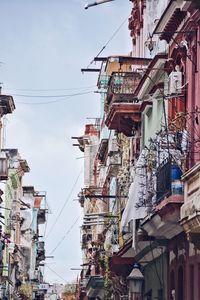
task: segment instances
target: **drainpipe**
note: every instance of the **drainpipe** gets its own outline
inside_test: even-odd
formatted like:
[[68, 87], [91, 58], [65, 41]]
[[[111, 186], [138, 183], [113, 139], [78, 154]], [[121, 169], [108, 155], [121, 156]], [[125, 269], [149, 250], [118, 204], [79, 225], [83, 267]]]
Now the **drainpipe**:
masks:
[[113, 0], [98, 0], [96, 1], [92, 3], [90, 3], [85, 5], [85, 9], [87, 9], [94, 6], [108, 2], [115, 1]]

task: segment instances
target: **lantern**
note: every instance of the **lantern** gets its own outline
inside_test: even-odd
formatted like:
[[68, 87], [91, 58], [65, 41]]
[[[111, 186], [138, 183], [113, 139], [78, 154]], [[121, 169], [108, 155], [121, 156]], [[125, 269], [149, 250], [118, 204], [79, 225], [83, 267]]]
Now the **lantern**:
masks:
[[143, 274], [141, 272], [138, 264], [134, 264], [134, 266], [131, 272], [127, 278], [129, 291], [129, 300], [141, 300], [142, 290], [142, 286], [144, 278]]

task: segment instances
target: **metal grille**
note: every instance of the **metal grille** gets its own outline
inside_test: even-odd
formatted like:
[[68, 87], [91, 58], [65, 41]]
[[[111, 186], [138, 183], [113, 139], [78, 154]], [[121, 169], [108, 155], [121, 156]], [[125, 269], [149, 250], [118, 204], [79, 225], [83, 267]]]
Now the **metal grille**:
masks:
[[111, 84], [111, 89], [114, 95], [115, 94], [132, 94], [134, 93], [139, 82], [141, 78], [141, 77], [140, 73], [136, 72], [125, 72], [127, 73], [117, 72], [119, 73], [115, 73], [112, 75]]
[[164, 161], [163, 162], [159, 167], [157, 171], [157, 181], [156, 185], [157, 197], [156, 199], [158, 203], [159, 202], [165, 197], [170, 195], [171, 193], [171, 161], [168, 159]]

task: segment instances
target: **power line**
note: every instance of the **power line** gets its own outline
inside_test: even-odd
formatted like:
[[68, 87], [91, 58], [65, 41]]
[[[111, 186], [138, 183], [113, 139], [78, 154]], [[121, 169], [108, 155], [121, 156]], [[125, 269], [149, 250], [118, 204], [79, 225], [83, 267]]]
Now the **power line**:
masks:
[[88, 92], [87, 89], [84, 89], [82, 92], [74, 94], [70, 94], [54, 95], [33, 95], [27, 94], [29, 95], [25, 94], [12, 94], [12, 96], [22, 97], [29, 98], [58, 98], [62, 97], [61, 98], [73, 96], [81, 93]]
[[[95, 57], [99, 57], [100, 54], [104, 51], [107, 46], [113, 39], [117, 34], [123, 26], [129, 17], [129, 14], [128, 17], [126, 17], [120, 25], [114, 32], [107, 42], [106, 43], [97, 54]], [[94, 58], [89, 64], [87, 67], [88, 68], [93, 64], [94, 60]]]
[[38, 102], [30, 102], [14, 101], [19, 104], [32, 105], [45, 105], [49, 104], [56, 103], [60, 102], [65, 101], [73, 97], [83, 95], [94, 93], [94, 91], [89, 91], [87, 92], [72, 94], [69, 96], [65, 98], [53, 100], [52, 101]]
[[54, 222], [50, 228], [46, 236], [46, 240], [50, 234], [53, 230], [59, 219], [59, 218], [61, 215], [64, 209], [69, 201], [74, 190], [79, 179], [83, 169], [82, 168], [78, 175], [74, 183], [68, 196], [61, 209]]
[[56, 275], [66, 283], [66, 280], [61, 276], [54, 270], [49, 267], [48, 264], [45, 264], [46, 267]]
[[62, 88], [58, 89], [60, 88], [46, 89], [19, 89], [9, 88], [5, 88], [6, 90], [15, 91], [22, 91], [37, 92], [43, 92], [58, 91], [68, 91], [73, 90], [71, 91], [76, 90], [83, 90], [95, 87], [96, 86], [85, 86], [85, 87], [69, 88]]
[[70, 227], [63, 237], [61, 239], [57, 244], [55, 248], [50, 252], [50, 255], [53, 254], [62, 243], [64, 240], [74, 227], [80, 218], [81, 215], [79, 215], [72, 225]]

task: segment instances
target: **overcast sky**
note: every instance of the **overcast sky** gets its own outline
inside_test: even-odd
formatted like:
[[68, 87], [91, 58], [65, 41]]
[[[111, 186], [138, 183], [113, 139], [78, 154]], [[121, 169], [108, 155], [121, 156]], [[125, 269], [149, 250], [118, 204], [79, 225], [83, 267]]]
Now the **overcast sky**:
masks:
[[[14, 97], [16, 108], [13, 114], [8, 116], [6, 124], [6, 148], [18, 148], [22, 157], [28, 161], [31, 171], [24, 179], [24, 185], [34, 185], [36, 190], [47, 191], [47, 200], [52, 213], [48, 217], [46, 256], [50, 254], [57, 244], [62, 240], [59, 246], [53, 253], [54, 259], [47, 259], [48, 267], [45, 268], [45, 277], [46, 281], [63, 283], [75, 279], [79, 271], [70, 271], [70, 268], [79, 268], [81, 262], [80, 239], [80, 232], [81, 218], [69, 233], [70, 228], [80, 214], [81, 210], [77, 201], [73, 201], [83, 185], [83, 176], [81, 172], [83, 165], [82, 153], [72, 146], [71, 136], [77, 136], [83, 134], [84, 124], [88, 122], [87, 118], [99, 117], [100, 111], [100, 104], [99, 95], [94, 93], [98, 74], [87, 73], [82, 76], [80, 69], [86, 66], [100, 50], [130, 13], [132, 4], [127, 0], [119, 0], [86, 10], [83, 8], [87, 1], [83, 0], [0, 0], [0, 62], [0, 80], [3, 84], [3, 93], [10, 94]], [[131, 49], [131, 40], [126, 23], [101, 55], [122, 54], [128, 54]], [[69, 95], [83, 92], [92, 92], [88, 94], [72, 97], [59, 102], [47, 103], [62, 98], [33, 98], [18, 95]], [[56, 225], [51, 229], [61, 209], [67, 201]], [[46, 104], [34, 105], [30, 103], [46, 102]], [[50, 91], [30, 91], [35, 90], [46, 89]]]

